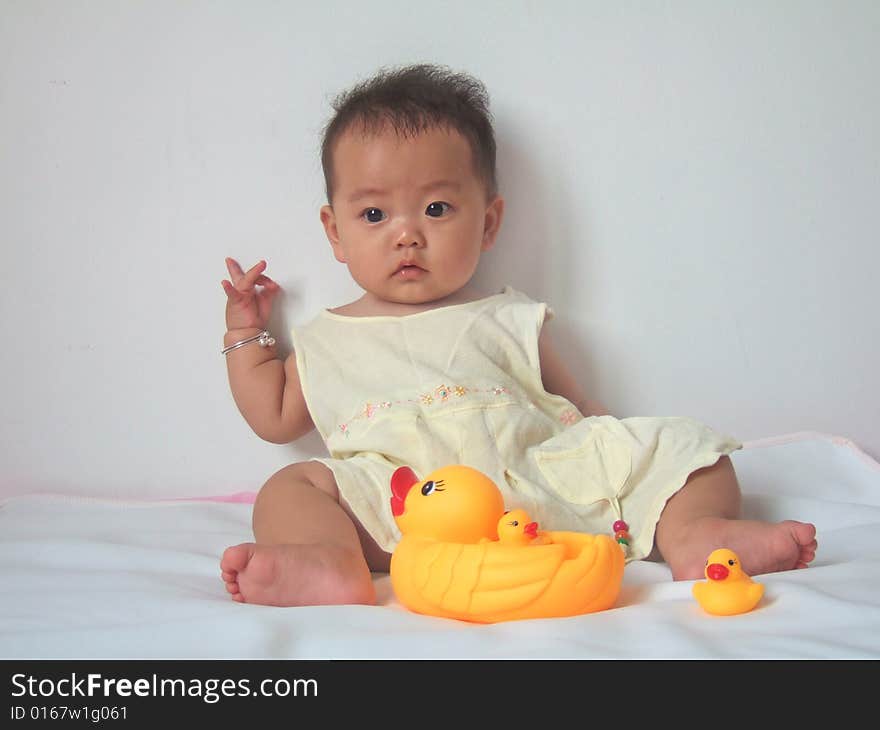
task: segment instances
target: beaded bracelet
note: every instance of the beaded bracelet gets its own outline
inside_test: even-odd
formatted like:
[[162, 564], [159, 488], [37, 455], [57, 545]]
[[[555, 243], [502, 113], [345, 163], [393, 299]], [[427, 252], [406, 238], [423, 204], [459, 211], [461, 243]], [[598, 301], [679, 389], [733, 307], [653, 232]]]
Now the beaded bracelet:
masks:
[[263, 348], [274, 345], [276, 341], [269, 333], [267, 330], [264, 330], [258, 334], [234, 343], [224, 348], [220, 353], [224, 355], [233, 350], [253, 342], [257, 342]]

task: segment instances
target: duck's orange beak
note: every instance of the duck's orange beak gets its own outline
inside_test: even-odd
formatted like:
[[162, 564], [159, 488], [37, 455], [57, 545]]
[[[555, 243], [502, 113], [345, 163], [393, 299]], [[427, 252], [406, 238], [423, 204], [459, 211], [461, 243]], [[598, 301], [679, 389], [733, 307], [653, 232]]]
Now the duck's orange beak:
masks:
[[526, 534], [533, 538], [537, 537], [538, 523], [536, 522], [529, 522], [523, 529]]
[[724, 580], [729, 574], [729, 569], [724, 565], [717, 563], [713, 563], [706, 567], [706, 576], [712, 580]]
[[402, 466], [395, 470], [391, 478], [391, 486], [392, 496], [390, 501], [393, 515], [398, 516], [402, 515], [404, 511], [404, 503], [407, 495], [412, 486], [418, 482], [418, 478], [410, 467], [406, 466]]

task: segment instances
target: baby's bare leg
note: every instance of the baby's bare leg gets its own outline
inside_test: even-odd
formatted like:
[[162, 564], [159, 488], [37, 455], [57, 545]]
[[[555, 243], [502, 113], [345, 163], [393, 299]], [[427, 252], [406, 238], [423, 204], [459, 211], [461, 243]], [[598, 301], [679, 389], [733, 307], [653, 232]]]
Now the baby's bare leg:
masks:
[[242, 602], [282, 606], [330, 604], [375, 603], [375, 594], [370, 573], [370, 562], [376, 570], [387, 570], [387, 555], [379, 549], [340, 502], [338, 491], [331, 471], [320, 462], [304, 462], [286, 467], [271, 477], [261, 490], [254, 505], [253, 524], [256, 543], [246, 543], [226, 549], [221, 562], [222, 576], [233, 599]]
[[703, 579], [706, 558], [716, 548], [727, 547], [738, 555], [747, 574], [751, 575], [805, 567], [814, 558], [817, 546], [815, 526], [790, 520], [776, 523], [741, 519], [741, 493], [731, 461], [725, 455], [715, 465], [693, 472], [683, 488], [668, 501], [657, 525], [654, 543], [672, 571], [674, 580]]

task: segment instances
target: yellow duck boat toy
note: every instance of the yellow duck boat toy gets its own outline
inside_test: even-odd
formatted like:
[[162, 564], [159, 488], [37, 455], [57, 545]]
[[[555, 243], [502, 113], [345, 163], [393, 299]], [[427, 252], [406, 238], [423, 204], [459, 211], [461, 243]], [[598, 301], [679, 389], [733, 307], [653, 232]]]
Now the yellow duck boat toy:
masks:
[[419, 613], [481, 623], [524, 619], [569, 616], [607, 609], [614, 605], [620, 591], [625, 561], [622, 549], [611, 536], [575, 532], [549, 531], [540, 533], [541, 540], [511, 541], [499, 539], [498, 529], [505, 515], [504, 500], [496, 484], [482, 472], [463, 465], [452, 465], [436, 470], [420, 481], [410, 467], [398, 467], [391, 479], [391, 507], [402, 537], [392, 554], [390, 573], [395, 594], [404, 606]]
[[708, 581], [694, 583], [692, 590], [693, 596], [704, 610], [714, 615], [733, 615], [748, 612], [758, 604], [764, 592], [764, 586], [755, 582], [742, 570], [738, 556], [731, 550], [724, 548], [713, 551], [708, 557], [704, 573]]

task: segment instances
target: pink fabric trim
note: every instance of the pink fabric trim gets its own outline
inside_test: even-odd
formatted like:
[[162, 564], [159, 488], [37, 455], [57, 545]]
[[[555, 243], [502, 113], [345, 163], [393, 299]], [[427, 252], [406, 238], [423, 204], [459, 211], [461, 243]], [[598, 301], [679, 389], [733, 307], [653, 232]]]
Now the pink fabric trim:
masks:
[[200, 501], [253, 504], [256, 497], [256, 492], [238, 492], [228, 495], [218, 495], [202, 497], [196, 497], [180, 498], [174, 501]]
[[880, 471], [880, 464], [849, 439], [839, 436], [820, 432], [804, 431], [743, 442], [743, 449], [763, 448], [804, 441], [817, 440], [827, 441], [850, 450], [856, 457], [870, 468], [876, 471]]

